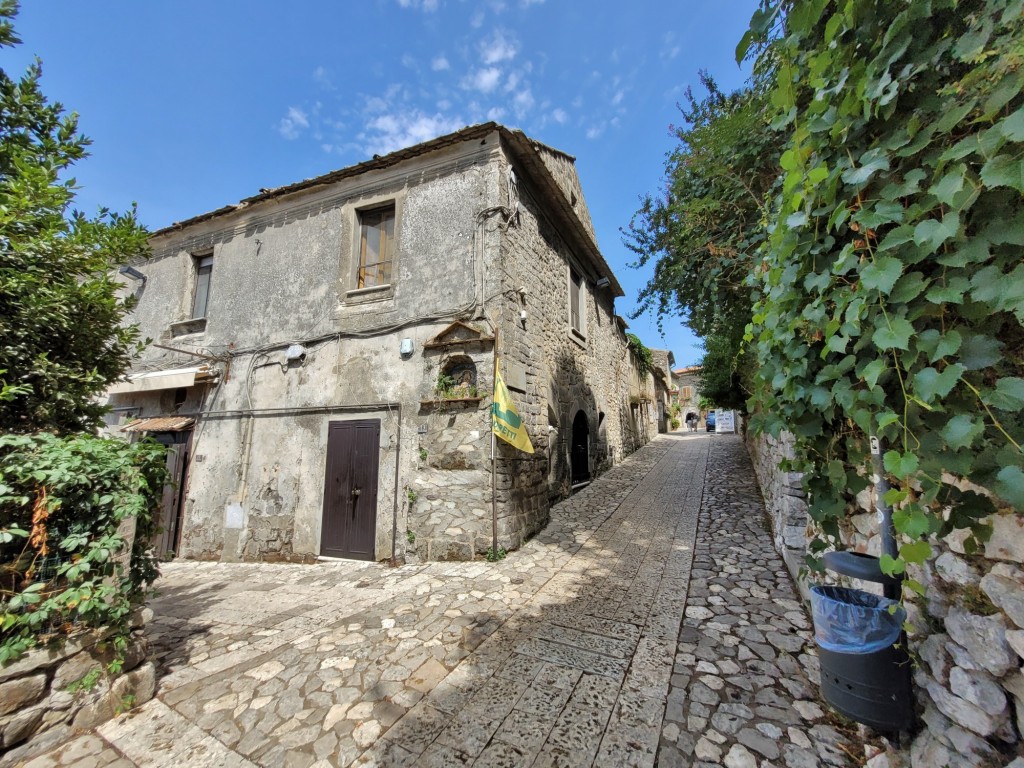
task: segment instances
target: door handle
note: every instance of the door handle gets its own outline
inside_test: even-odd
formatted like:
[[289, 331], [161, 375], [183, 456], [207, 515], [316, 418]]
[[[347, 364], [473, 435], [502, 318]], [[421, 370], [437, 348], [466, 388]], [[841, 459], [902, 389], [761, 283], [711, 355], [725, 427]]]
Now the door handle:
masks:
[[358, 497], [361, 493], [361, 489], [357, 488], [353, 488], [350, 494], [354, 497]]

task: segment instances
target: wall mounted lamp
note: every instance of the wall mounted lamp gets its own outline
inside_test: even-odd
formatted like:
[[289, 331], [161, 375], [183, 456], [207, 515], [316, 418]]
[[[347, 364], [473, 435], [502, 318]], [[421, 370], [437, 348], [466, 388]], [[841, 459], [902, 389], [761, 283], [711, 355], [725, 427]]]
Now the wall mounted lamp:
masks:
[[119, 273], [140, 281], [145, 282], [147, 279], [146, 275], [134, 268], [126, 265], [119, 268]]
[[599, 288], [604, 288], [610, 286], [610, 279], [607, 277], [601, 277], [596, 281], [595, 286]]

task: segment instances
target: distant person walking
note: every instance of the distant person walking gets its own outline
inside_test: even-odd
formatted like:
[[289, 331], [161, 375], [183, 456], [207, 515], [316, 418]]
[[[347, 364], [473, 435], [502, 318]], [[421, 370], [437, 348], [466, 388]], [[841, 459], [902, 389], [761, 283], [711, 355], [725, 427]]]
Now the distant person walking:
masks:
[[691, 412], [687, 414], [685, 421], [690, 432], [696, 431], [697, 419], [697, 415]]

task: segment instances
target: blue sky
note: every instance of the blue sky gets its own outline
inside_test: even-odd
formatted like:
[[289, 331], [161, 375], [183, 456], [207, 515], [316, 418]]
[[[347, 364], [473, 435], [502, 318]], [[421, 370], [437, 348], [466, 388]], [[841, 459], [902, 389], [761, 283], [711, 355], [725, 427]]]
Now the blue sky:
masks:
[[[623, 246], [619, 228], [627, 226], [642, 194], [661, 190], [664, 156], [674, 145], [668, 126], [681, 120], [676, 105], [701, 68], [710, 71], [724, 88], [739, 87], [747, 75], [734, 63], [734, 50], [756, 5], [756, 0], [710, 2], [534, 0], [302, 0], [284, 3], [255, 0], [147, 0], [143, 2], [32, 0], [24, 4], [16, 26], [24, 45], [0, 53], [3, 68], [13, 75], [36, 55], [44, 61], [43, 92], [81, 114], [81, 129], [94, 140], [91, 157], [76, 167], [80, 208], [89, 212], [102, 205], [121, 211], [137, 200], [141, 221], [153, 229], [232, 203], [258, 191], [315, 176], [478, 122], [494, 119], [575, 156], [600, 246], [627, 293], [617, 301], [618, 314], [627, 317], [648, 274], [628, 267], [634, 256]], [[679, 366], [698, 362], [699, 344], [677, 319], [667, 319], [662, 339], [652, 317], [627, 321], [648, 346], [671, 349]]]

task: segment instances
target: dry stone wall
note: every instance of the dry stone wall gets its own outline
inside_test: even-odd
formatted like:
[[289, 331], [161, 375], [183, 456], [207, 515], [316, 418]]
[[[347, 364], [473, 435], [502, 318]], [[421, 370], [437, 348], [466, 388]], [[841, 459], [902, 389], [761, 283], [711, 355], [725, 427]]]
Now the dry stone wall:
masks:
[[118, 675], [111, 677], [104, 672], [115, 655], [105, 632], [97, 630], [70, 637], [61, 649], [33, 649], [19, 660], [0, 669], [0, 764], [16, 764], [40, 754], [65, 741], [74, 733], [92, 728], [153, 697], [155, 690], [155, 664], [147, 659], [149, 647], [144, 634], [144, 623], [148, 608], [136, 613], [133, 632], [123, 656], [123, 664]]
[[[964, 545], [965, 535], [959, 531], [942, 540], [932, 540], [933, 558], [910, 575], [925, 585], [927, 597], [908, 603], [910, 652], [918, 659], [914, 674], [916, 704], [922, 727], [906, 750], [879, 755], [866, 764], [872, 768], [903, 765], [912, 768], [934, 768], [938, 766], [1000, 766], [1024, 764], [1020, 737], [1024, 719], [1024, 673], [1020, 667], [1024, 653], [1024, 520], [1011, 514], [991, 517], [993, 533], [981, 552], [969, 555]], [[785, 436], [779, 441], [760, 435], [749, 438], [748, 445], [772, 521], [776, 544], [793, 572], [806, 552], [806, 502], [799, 488], [800, 475], [779, 470], [779, 462], [791, 454], [791, 440]], [[857, 497], [861, 512], [851, 517], [843, 533], [847, 549], [878, 555], [881, 544], [875, 521], [873, 488]]]

